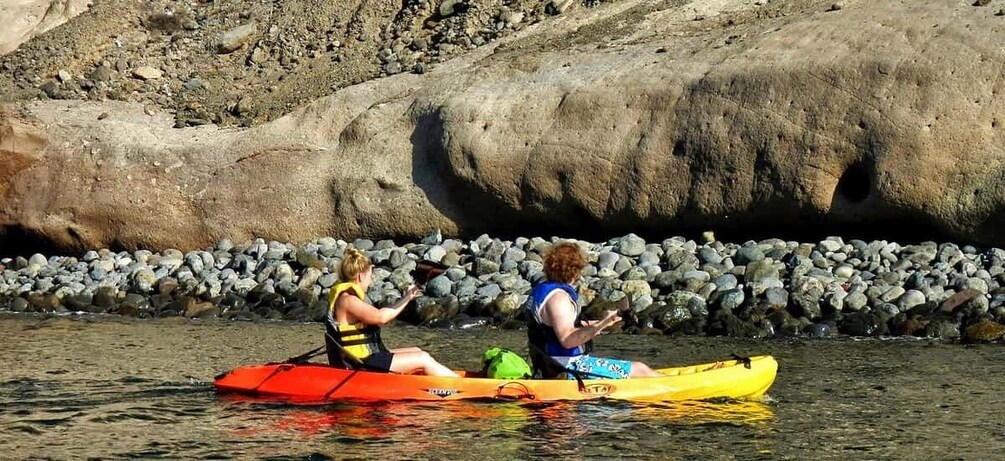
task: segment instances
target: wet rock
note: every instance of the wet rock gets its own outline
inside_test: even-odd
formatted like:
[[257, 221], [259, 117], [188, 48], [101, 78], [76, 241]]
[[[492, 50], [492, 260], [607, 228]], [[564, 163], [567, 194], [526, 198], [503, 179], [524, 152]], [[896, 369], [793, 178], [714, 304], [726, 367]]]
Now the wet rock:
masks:
[[72, 311], [76, 311], [91, 312], [95, 310], [92, 307], [93, 295], [89, 294], [76, 294], [65, 297], [62, 301], [63, 305], [68, 309]]
[[742, 320], [726, 310], [720, 310], [715, 313], [713, 318], [708, 322], [708, 333], [713, 334], [735, 337], [755, 338], [765, 336], [764, 331], [759, 327], [751, 322]]
[[219, 314], [219, 308], [208, 302], [204, 302], [200, 303], [193, 303], [186, 308], [183, 315], [188, 318], [204, 318], [217, 317]]
[[832, 325], [828, 323], [814, 323], [803, 328], [803, 333], [812, 338], [823, 338], [835, 336], [837, 333], [837, 329]]
[[29, 305], [29, 311], [36, 312], [65, 312], [68, 310], [61, 304], [61, 300], [53, 294], [30, 293], [26, 299]]
[[798, 334], [803, 327], [801, 323], [795, 318], [785, 309], [774, 309], [765, 315], [765, 320], [771, 323], [774, 329], [776, 335], [787, 336], [794, 336]]
[[896, 305], [889, 303], [881, 303], [874, 308], [872, 312], [880, 318], [884, 322], [886, 322], [894, 317], [902, 311]]
[[668, 333], [673, 333], [685, 322], [692, 318], [690, 311], [684, 306], [673, 305], [665, 307], [655, 314], [654, 325], [663, 330], [669, 330]]
[[845, 334], [855, 336], [876, 336], [888, 333], [888, 328], [885, 322], [878, 316], [872, 313], [854, 312], [844, 316], [839, 324], [839, 332]]
[[940, 319], [934, 319], [927, 324], [922, 331], [922, 336], [933, 338], [937, 338], [949, 340], [960, 338], [960, 326], [958, 322], [954, 320]]
[[918, 336], [922, 335], [927, 322], [917, 318], [910, 318], [904, 314], [896, 316], [889, 321], [891, 332], [896, 335], [911, 336]]
[[30, 306], [28, 300], [20, 297], [15, 297], [10, 303], [8, 307], [12, 312], [25, 312], [29, 310]]
[[1005, 325], [989, 320], [984, 320], [966, 327], [962, 335], [964, 340], [971, 343], [984, 342], [989, 342], [998, 340], [1005, 336]]

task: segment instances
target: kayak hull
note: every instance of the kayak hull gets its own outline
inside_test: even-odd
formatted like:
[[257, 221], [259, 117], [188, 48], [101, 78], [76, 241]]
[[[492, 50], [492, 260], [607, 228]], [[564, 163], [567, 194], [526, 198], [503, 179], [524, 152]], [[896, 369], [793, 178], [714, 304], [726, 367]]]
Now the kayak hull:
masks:
[[[219, 393], [246, 395], [289, 401], [320, 402], [343, 400], [407, 400], [432, 401], [477, 399], [543, 401], [608, 399], [638, 401], [667, 401], [716, 399], [761, 400], [773, 383], [777, 372], [777, 362], [770, 356], [749, 357], [749, 362], [733, 360], [657, 370], [666, 376], [615, 380], [586, 379], [579, 383], [574, 380], [554, 379], [550, 380], [532, 379], [503, 380], [483, 378], [472, 372], [461, 372], [463, 377], [440, 377], [412, 374], [408, 375], [341, 369], [318, 364], [299, 365], [284, 363], [240, 367], [217, 377], [214, 384]], [[717, 363], [720, 368], [711, 368]]]

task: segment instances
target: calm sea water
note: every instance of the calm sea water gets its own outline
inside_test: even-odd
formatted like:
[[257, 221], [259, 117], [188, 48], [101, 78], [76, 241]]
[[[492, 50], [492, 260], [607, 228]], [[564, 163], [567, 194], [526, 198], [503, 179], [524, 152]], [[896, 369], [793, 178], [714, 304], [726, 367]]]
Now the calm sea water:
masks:
[[[318, 346], [323, 331], [320, 324], [195, 322], [179, 319], [141, 320], [110, 317], [39, 317], [0, 315], [0, 459], [170, 458], [255, 459], [523, 459], [543, 458], [602, 459], [617, 457], [636, 459], [1001, 459], [1005, 450], [1005, 348], [999, 345], [968, 347], [914, 339], [746, 340], [727, 338], [679, 338], [610, 334], [597, 338], [597, 351], [665, 366], [725, 359], [730, 354], [773, 354], [780, 364], [778, 377], [765, 403], [696, 402], [650, 405], [607, 402], [543, 404], [495, 403], [395, 403], [300, 406], [217, 396], [211, 384], [214, 375], [240, 365], [282, 360]], [[386, 328], [385, 339], [392, 346], [419, 345], [450, 366], [477, 369], [480, 353], [494, 345], [523, 349], [526, 332], [489, 329], [453, 331], [396, 326]]]

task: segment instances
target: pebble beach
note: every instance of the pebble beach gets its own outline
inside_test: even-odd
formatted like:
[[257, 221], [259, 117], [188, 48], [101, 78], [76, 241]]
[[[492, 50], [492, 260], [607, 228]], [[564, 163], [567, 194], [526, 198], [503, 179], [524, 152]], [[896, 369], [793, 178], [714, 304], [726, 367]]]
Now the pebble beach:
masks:
[[[718, 242], [710, 231], [697, 241], [679, 236], [650, 242], [632, 233], [603, 242], [576, 241], [587, 251], [588, 264], [578, 285], [585, 318], [600, 318], [606, 309], [629, 305], [620, 330], [627, 333], [678, 335], [723, 335], [741, 337], [913, 336], [972, 342], [999, 341], [1005, 333], [1005, 250], [931, 242], [907, 245], [882, 240], [866, 241], [833, 237], [810, 243], [771, 239], [738, 243]], [[466, 328], [484, 326], [519, 328], [525, 324], [521, 309], [533, 284], [542, 278], [542, 253], [560, 238], [520, 237], [510, 241], [483, 235], [471, 241], [445, 238], [436, 230], [418, 242], [398, 244], [391, 240], [358, 239], [351, 242], [324, 237], [300, 245], [259, 239], [241, 245], [224, 238], [211, 248], [186, 252], [170, 249], [159, 252], [94, 250], [78, 256], [35, 255], [0, 259], [0, 309], [14, 312], [114, 314], [137, 317], [219, 318], [248, 321], [322, 321], [343, 251], [350, 244], [364, 251], [375, 264], [374, 283], [366, 296], [375, 306], [393, 302], [413, 280], [417, 260], [437, 261], [451, 268], [427, 282], [414, 307], [401, 317], [405, 322], [437, 328]]]

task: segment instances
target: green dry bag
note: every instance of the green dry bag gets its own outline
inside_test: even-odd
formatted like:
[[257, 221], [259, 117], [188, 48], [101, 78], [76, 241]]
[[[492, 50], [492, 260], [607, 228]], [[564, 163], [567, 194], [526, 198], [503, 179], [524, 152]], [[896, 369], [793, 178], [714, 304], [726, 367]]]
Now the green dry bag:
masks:
[[518, 354], [510, 350], [503, 348], [494, 347], [485, 352], [483, 359], [483, 376], [494, 379], [519, 379], [530, 378], [533, 374], [531, 368], [525, 360]]

